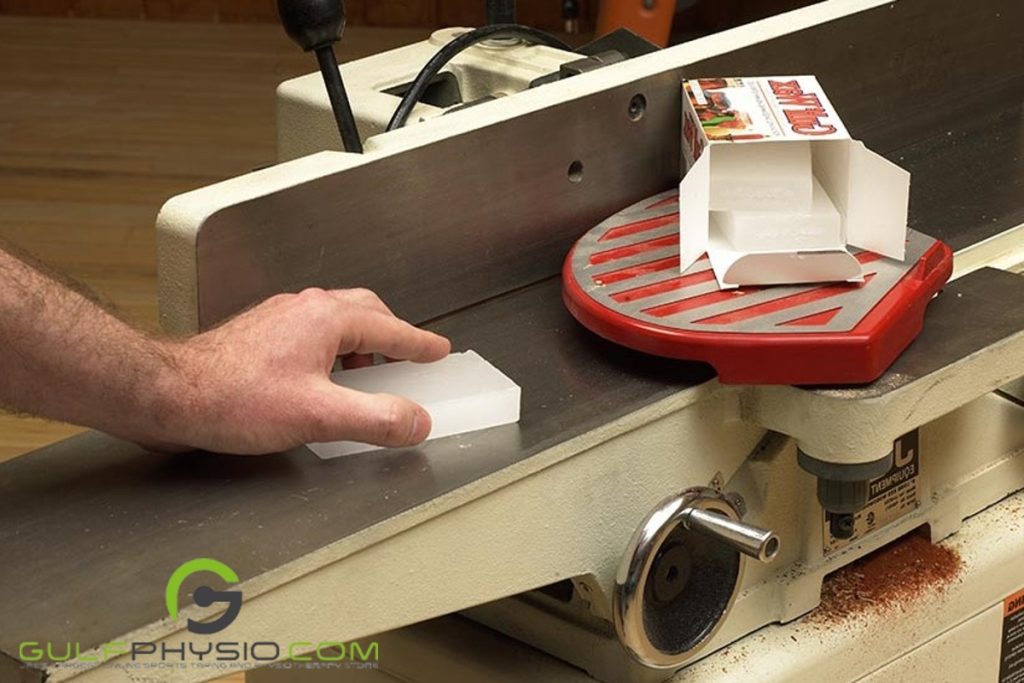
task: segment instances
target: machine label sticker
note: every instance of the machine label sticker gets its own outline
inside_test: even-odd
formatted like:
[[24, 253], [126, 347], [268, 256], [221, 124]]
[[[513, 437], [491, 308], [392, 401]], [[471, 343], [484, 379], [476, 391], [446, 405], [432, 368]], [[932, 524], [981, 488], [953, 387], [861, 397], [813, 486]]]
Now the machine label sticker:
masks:
[[1004, 613], [1002, 633], [1000, 665], [998, 683], [1024, 683], [1024, 589], [1020, 590], [1004, 600]]
[[895, 521], [917, 508], [919, 504], [918, 476], [920, 472], [920, 464], [918, 431], [914, 430], [894, 441], [894, 461], [889, 471], [869, 483], [869, 499], [867, 505], [852, 516], [852, 520], [838, 520], [830, 513], [824, 513], [824, 553], [829, 554], [849, 545], [870, 533]]

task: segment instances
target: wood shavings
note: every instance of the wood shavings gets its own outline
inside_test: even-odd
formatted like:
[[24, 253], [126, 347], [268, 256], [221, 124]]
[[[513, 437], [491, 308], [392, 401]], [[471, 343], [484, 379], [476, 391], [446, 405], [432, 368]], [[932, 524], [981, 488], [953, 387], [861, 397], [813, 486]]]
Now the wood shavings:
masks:
[[945, 546], [932, 544], [925, 536], [915, 533], [904, 537], [827, 576], [823, 584], [821, 605], [807, 617], [809, 622], [823, 624], [832, 624], [860, 614], [905, 611], [905, 607], [924, 594], [931, 592], [941, 592], [960, 575], [962, 564], [960, 556], [953, 550]]

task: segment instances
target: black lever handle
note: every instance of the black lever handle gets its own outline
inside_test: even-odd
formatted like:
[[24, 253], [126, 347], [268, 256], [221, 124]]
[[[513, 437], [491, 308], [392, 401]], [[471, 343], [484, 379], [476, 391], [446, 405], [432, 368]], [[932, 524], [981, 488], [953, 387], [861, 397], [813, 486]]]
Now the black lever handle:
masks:
[[346, 151], [359, 153], [363, 151], [353, 115], [333, 48], [334, 43], [340, 42], [345, 25], [345, 12], [342, 0], [278, 0], [278, 11], [283, 26], [289, 37], [305, 51], [315, 52], [342, 141]]

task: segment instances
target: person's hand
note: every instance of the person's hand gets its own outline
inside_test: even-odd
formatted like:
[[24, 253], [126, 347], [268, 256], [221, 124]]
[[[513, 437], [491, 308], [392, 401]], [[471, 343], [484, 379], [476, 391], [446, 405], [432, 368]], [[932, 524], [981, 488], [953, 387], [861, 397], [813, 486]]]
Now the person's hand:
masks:
[[169, 419], [157, 441], [163, 446], [195, 448], [225, 453], [254, 454], [281, 451], [304, 443], [352, 440], [393, 447], [416, 445], [429, 435], [432, 420], [423, 408], [405, 398], [383, 394], [365, 394], [333, 384], [328, 377], [338, 357], [378, 353], [391, 359], [424, 362], [438, 361], [450, 352], [449, 340], [398, 319], [374, 293], [362, 289], [328, 291], [310, 288], [300, 293], [275, 296], [210, 331], [167, 347], [170, 375], [163, 386], [181, 395], [172, 401]]

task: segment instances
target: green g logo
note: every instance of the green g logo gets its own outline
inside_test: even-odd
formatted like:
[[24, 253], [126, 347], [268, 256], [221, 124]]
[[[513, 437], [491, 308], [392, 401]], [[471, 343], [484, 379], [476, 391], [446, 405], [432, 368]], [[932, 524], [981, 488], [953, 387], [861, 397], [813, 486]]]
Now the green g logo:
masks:
[[[242, 596], [241, 591], [219, 591], [202, 584], [193, 591], [194, 602], [201, 607], [207, 607], [217, 602], [227, 603], [227, 609], [220, 617], [213, 621], [205, 623], [188, 619], [187, 630], [198, 634], [212, 634], [223, 630], [235, 620], [241, 608]], [[166, 586], [165, 593], [165, 601], [168, 613], [172, 620], [177, 620], [179, 593], [182, 583], [193, 574], [201, 572], [209, 572], [215, 574], [226, 583], [235, 583], [239, 581], [237, 574], [229, 567], [223, 563], [209, 558], [197, 558], [184, 563], [173, 572]]]

